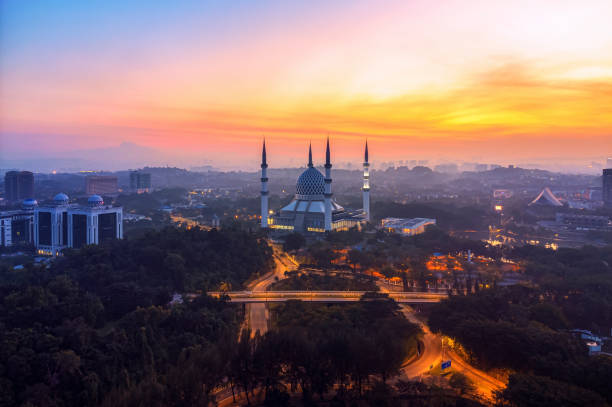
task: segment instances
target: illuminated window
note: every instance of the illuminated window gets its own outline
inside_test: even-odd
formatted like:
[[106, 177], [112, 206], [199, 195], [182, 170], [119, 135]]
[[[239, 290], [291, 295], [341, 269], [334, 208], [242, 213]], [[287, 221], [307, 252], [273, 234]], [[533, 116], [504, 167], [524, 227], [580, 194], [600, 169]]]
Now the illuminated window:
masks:
[[321, 228], [309, 227], [308, 226], [307, 231], [312, 232], [325, 232], [325, 230]]

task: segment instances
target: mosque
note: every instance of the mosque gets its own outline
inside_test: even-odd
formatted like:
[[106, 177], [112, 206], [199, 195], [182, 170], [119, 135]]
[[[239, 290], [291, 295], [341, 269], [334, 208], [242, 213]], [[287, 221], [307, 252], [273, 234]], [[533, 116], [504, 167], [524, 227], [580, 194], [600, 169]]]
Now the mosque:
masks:
[[268, 186], [266, 149], [264, 140], [262, 152], [261, 177], [261, 227], [284, 232], [298, 232], [308, 235], [314, 235], [331, 231], [347, 230], [355, 226], [359, 227], [370, 221], [369, 176], [368, 145], [366, 140], [363, 168], [363, 209], [345, 209], [334, 201], [331, 188], [332, 184], [329, 138], [326, 148], [325, 176], [314, 167], [312, 159], [312, 150], [309, 145], [308, 162], [307, 168], [297, 179], [295, 198], [287, 205], [276, 212], [269, 211], [268, 204]]

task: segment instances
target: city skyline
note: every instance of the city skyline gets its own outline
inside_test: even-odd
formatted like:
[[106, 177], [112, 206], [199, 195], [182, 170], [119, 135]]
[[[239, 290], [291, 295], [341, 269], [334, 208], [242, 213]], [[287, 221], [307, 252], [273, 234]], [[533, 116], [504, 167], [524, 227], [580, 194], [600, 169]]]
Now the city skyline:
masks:
[[380, 162], [416, 159], [467, 161], [491, 163], [553, 163], [579, 169], [609, 156], [612, 149], [612, 56], [612, 29], [607, 22], [612, 5], [604, 1], [589, 1], [588, 5], [569, 2], [513, 2], [509, 4], [469, 2], [391, 2], [382, 8], [366, 2], [312, 3], [305, 4], [186, 2], [179, 7], [168, 4], [93, 2], [24, 3], [2, 2], [0, 159], [4, 162], [36, 156], [69, 160], [84, 150], [111, 149], [123, 143], [141, 145], [159, 152], [167, 164], [191, 163], [256, 170], [257, 148], [264, 134], [269, 141], [269, 152], [280, 159], [271, 166], [298, 166], [308, 139], [321, 140], [331, 134], [337, 162], [353, 162], [366, 138], [370, 139]]

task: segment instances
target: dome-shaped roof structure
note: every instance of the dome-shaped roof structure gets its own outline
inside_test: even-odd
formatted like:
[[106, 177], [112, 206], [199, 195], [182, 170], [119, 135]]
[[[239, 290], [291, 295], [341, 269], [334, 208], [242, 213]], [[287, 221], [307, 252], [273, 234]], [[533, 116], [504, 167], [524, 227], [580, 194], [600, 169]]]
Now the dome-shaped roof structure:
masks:
[[33, 208], [38, 205], [38, 204], [37, 200], [31, 198], [29, 199], [25, 199], [22, 203], [22, 207], [25, 209]]
[[93, 195], [88, 198], [88, 204], [91, 206], [96, 206], [103, 205], [104, 203], [103, 198], [99, 195]]
[[325, 182], [323, 174], [313, 167], [309, 167], [299, 176], [296, 187], [296, 194], [304, 196], [323, 195], [325, 191]]
[[69, 197], [64, 193], [58, 193], [53, 199], [55, 203], [61, 204], [68, 203], [69, 199]]

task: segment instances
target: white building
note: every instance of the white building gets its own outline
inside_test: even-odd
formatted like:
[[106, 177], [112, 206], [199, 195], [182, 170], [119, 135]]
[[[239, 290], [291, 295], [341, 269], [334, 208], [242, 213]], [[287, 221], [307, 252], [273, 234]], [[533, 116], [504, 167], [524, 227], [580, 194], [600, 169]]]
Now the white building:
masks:
[[69, 197], [65, 194], [61, 193], [55, 196], [52, 204], [36, 208], [34, 212], [34, 241], [38, 254], [58, 256], [64, 248], [78, 248], [90, 244], [97, 244], [110, 239], [119, 239], [123, 237], [123, 217], [122, 208], [105, 205], [102, 198], [98, 195], [92, 195], [88, 200], [87, 206], [69, 204]]
[[68, 226], [67, 218], [70, 205], [68, 196], [63, 193], [59, 193], [54, 198], [52, 204], [37, 207], [34, 212], [34, 244], [37, 250], [38, 254], [57, 256], [67, 246]]
[[424, 233], [427, 226], [436, 224], [436, 219], [424, 218], [384, 218], [381, 222], [381, 227], [385, 230], [389, 232], [401, 234], [407, 236], [411, 236]]
[[78, 206], [70, 208], [68, 212], [68, 237], [67, 246], [73, 248], [79, 248], [85, 245], [94, 244], [98, 244], [108, 240], [117, 239], [121, 239], [123, 236], [122, 208], [105, 205], [102, 198], [98, 195], [93, 195], [88, 200], [88, 206]]
[[21, 244], [29, 244], [33, 243], [34, 232], [33, 228], [34, 210], [37, 205], [37, 201], [33, 199], [25, 199], [22, 204], [22, 209], [6, 211], [0, 212], [0, 246], [6, 247]]

